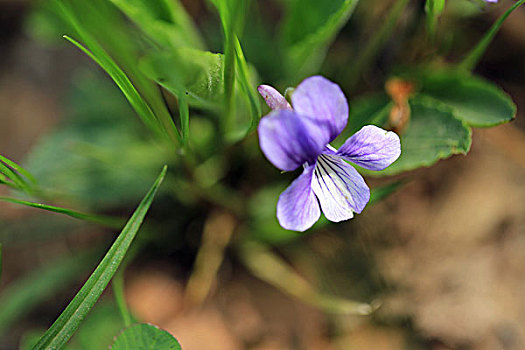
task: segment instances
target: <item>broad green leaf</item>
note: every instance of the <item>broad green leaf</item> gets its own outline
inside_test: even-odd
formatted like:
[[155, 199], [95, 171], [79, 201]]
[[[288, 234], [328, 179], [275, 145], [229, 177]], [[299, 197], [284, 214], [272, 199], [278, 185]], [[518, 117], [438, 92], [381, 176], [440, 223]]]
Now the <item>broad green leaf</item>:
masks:
[[112, 278], [123, 259], [139, 229], [153, 201], [155, 195], [163, 180], [166, 173], [166, 166], [164, 168], [152, 187], [143, 199], [103, 259], [88, 280], [70, 303], [50, 328], [46, 332], [32, 350], [57, 349], [63, 347], [79, 326], [82, 321], [96, 302]]
[[223, 70], [224, 61], [223, 55], [189, 48], [182, 48], [168, 52], [158, 53], [153, 53], [147, 56], [141, 61], [140, 66], [142, 70], [148, 77], [166, 88], [176, 96], [186, 95], [188, 103], [192, 106], [216, 111], [220, 111], [224, 97]]
[[182, 350], [181, 346], [177, 340], [169, 333], [151, 324], [135, 324], [125, 329], [116, 339], [110, 350]]
[[176, 0], [111, 0], [111, 2], [127, 15], [134, 22], [154, 41], [165, 48], [178, 48], [182, 46], [191, 47], [203, 50], [204, 46], [202, 39], [180, 1]]
[[421, 82], [421, 93], [430, 97], [451, 108], [454, 115], [458, 118], [475, 127], [486, 127], [493, 126], [507, 122], [513, 119], [516, 113], [516, 107], [511, 99], [507, 94], [494, 84], [480, 78], [467, 74], [462, 74], [456, 71], [439, 71], [439, 72], [423, 75]]
[[293, 76], [303, 77], [316, 71], [323, 59], [327, 49], [334, 39], [337, 33], [347, 21], [353, 12], [359, 0], [333, 0], [329, 1], [309, 0], [292, 0], [290, 4], [281, 37], [282, 37], [286, 53], [288, 72], [294, 72]]
[[387, 175], [395, 174], [425, 166], [429, 166], [435, 163], [440, 159], [446, 158], [454, 154], [466, 154], [470, 148], [471, 142], [471, 130], [465, 123], [455, 118], [454, 114], [449, 109], [443, 108], [439, 105], [420, 96], [412, 99], [410, 103], [411, 113], [410, 120], [401, 135], [401, 156], [390, 166], [384, 170], [379, 172], [370, 172], [370, 174]]
[[70, 285], [73, 281], [78, 280], [87, 269], [86, 265], [90, 263], [93, 259], [92, 254], [80, 253], [70, 257], [58, 259], [43, 266], [35, 269], [28, 274], [13, 282], [4, 289], [0, 295], [0, 330], [0, 336], [4, 333], [20, 319], [36, 307], [48, 299], [62, 289]]
[[22, 205], [49, 211], [62, 214], [79, 219], [93, 222], [112, 227], [121, 227], [122, 220], [112, 217], [100, 215], [84, 213], [65, 208], [49, 205], [22, 200], [14, 198], [4, 197], [0, 196], [0, 201], [8, 202]]

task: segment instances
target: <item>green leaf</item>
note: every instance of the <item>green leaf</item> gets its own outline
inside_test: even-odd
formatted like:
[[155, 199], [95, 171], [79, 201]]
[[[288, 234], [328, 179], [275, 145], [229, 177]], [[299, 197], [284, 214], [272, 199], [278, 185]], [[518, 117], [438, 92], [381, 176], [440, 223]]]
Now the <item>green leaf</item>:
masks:
[[251, 120], [250, 127], [247, 132], [249, 132], [255, 129], [258, 125], [258, 121], [262, 114], [259, 97], [254, 88], [254, 85], [250, 79], [250, 73], [240, 42], [236, 36], [235, 45], [235, 50], [237, 65], [237, 79], [240, 84], [241, 90], [249, 99], [251, 115], [250, 120]]
[[140, 227], [159, 187], [163, 180], [166, 173], [166, 166], [161, 173], [149, 191], [145, 196], [124, 228], [96, 269], [81, 289], [55, 322], [46, 332], [36, 345], [35, 345], [32, 350], [59, 349], [65, 345], [96, 302], [117, 270]]
[[519, 0], [512, 5], [505, 13], [503, 13], [472, 50], [469, 53], [459, 65], [458, 68], [468, 71], [471, 71], [477, 64], [496, 35], [506, 19], [512, 12], [520, 6], [525, 3], [525, 0]]
[[449, 107], [457, 118], [462, 120], [475, 127], [486, 127], [493, 126], [508, 122], [514, 118], [516, 114], [516, 107], [510, 97], [497, 86], [481, 78], [455, 71], [441, 71], [434, 73], [423, 75], [421, 83], [421, 93], [430, 97]]
[[[61, 10], [61, 14], [74, 29], [85, 45], [83, 45], [68, 36], [63, 36], [84, 52], [100, 66], [115, 82], [146, 126], [158, 137], [166, 137], [177, 147], [180, 142], [180, 136], [158, 91], [137, 69], [137, 54], [132, 47], [133, 38], [122, 27], [114, 14], [105, 2], [96, 1], [92, 3], [75, 0], [57, 2]], [[110, 49], [113, 55], [117, 56], [125, 69], [122, 69], [106, 50]], [[101, 40], [106, 43], [105, 47], [98, 42]], [[107, 32], [100, 32], [104, 28]], [[110, 31], [113, 35], [107, 35]], [[94, 6], [98, 6], [95, 10]]]
[[33, 192], [33, 188], [36, 183], [35, 178], [26, 170], [14, 162], [9, 159], [5, 157], [0, 155], [0, 183], [2, 183], [30, 194]]
[[25, 169], [14, 162], [5, 157], [1, 155], [0, 156], [0, 162], [2, 162], [6, 164], [28, 179], [31, 183], [36, 184], [36, 179], [26, 170]]
[[167, 52], [157, 52], [146, 56], [140, 63], [140, 68], [148, 77], [161, 85], [171, 92], [176, 96], [186, 95], [188, 103], [192, 106], [217, 111], [221, 110], [224, 93], [223, 74], [223, 55], [189, 48], [181, 48]]
[[6, 332], [16, 321], [20, 319], [36, 307], [76, 280], [87, 270], [86, 265], [90, 263], [93, 259], [92, 254], [81, 253], [65, 258], [61, 258], [51, 262], [30, 272], [27, 276], [24, 276], [8, 285], [6, 289], [0, 295], [0, 330], [0, 335]]
[[432, 38], [435, 36], [438, 17], [440, 16], [444, 9], [445, 4], [445, 0], [427, 0], [425, 4], [425, 10], [427, 14], [427, 29]]
[[337, 33], [348, 20], [352, 14], [359, 0], [332, 0], [328, 1], [310, 0], [292, 0], [289, 6], [289, 8], [281, 36], [286, 52], [288, 72], [293, 72], [294, 76], [303, 77], [317, 70], [324, 57], [328, 47], [334, 39]]
[[135, 324], [125, 329], [117, 338], [110, 350], [182, 350], [181, 346], [177, 340], [169, 333], [151, 324]]
[[133, 21], [154, 41], [165, 48], [178, 48], [182, 46], [191, 47], [203, 50], [204, 46], [202, 39], [199, 34], [190, 17], [185, 10], [182, 4], [177, 0], [109, 0], [129, 17]]
[[446, 158], [454, 154], [466, 154], [470, 148], [471, 142], [471, 130], [465, 123], [455, 118], [454, 114], [447, 108], [444, 109], [438, 104], [421, 96], [416, 96], [410, 101], [411, 115], [410, 119], [401, 136], [401, 157], [389, 167], [382, 171], [378, 172], [369, 172], [370, 175], [391, 175], [425, 166], [429, 166], [435, 163], [440, 159]]
[[93, 222], [97, 223], [111, 227], [121, 227], [122, 220], [112, 217], [100, 215], [90, 214], [80, 212], [65, 208], [22, 200], [13, 198], [5, 197], [0, 196], [0, 201], [8, 202], [22, 205], [40, 209], [62, 214], [79, 219]]
[[126, 98], [140, 117], [146, 126], [147, 126], [153, 131], [157, 132], [159, 131], [157, 120], [151, 109], [138, 92], [123, 71], [114, 63], [109, 56], [100, 53], [97, 57], [81, 44], [75, 40], [65, 35], [64, 38], [76, 46], [97, 63], [115, 82], [124, 94]]

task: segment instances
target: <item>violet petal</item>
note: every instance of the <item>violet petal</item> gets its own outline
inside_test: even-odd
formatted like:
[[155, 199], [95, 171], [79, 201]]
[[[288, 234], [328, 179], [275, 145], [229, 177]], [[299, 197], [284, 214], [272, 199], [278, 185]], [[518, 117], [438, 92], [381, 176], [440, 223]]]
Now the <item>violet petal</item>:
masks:
[[280, 224], [283, 228], [301, 232], [306, 230], [312, 226], [320, 217], [320, 211], [319, 204], [315, 196], [311, 187], [313, 172], [315, 165], [311, 165], [306, 167], [301, 175], [293, 181], [291, 185], [280, 195], [277, 207], [277, 217]]
[[257, 90], [264, 99], [267, 104], [272, 110], [277, 109], [292, 109], [292, 108], [284, 96], [279, 93], [276, 89], [271, 86], [267, 85], [260, 85]]
[[350, 165], [344, 162], [340, 157], [324, 154], [319, 156], [315, 167], [312, 188], [314, 192], [319, 200], [322, 210], [327, 219], [334, 222], [338, 222], [352, 218], [354, 212], [361, 213], [368, 202], [370, 198], [370, 191], [361, 175]]
[[383, 170], [394, 162], [401, 154], [400, 140], [397, 134], [372, 125], [366, 125], [348, 139], [346, 141], [337, 152], [337, 155], [357, 165], [370, 170]]
[[313, 163], [317, 157], [323, 150], [328, 142], [329, 136], [329, 130], [326, 125], [308, 117], [299, 115], [292, 110], [275, 110], [261, 119], [258, 129], [259, 139], [261, 149], [268, 160], [278, 168], [284, 171], [291, 171], [305, 163]]
[[337, 137], [346, 126], [348, 118], [348, 104], [345, 95], [337, 84], [333, 83], [321, 76], [312, 76], [302, 81], [296, 88], [291, 97], [292, 101], [293, 109], [301, 115], [306, 115], [321, 121], [327, 122], [330, 127], [330, 142]]

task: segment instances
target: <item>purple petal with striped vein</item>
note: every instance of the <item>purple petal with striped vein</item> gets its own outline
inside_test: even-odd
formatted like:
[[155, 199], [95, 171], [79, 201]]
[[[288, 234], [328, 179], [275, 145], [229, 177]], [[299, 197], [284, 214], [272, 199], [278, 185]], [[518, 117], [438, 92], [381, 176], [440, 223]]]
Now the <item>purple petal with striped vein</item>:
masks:
[[314, 192], [319, 200], [322, 210], [327, 219], [334, 222], [344, 221], [352, 218], [354, 212], [361, 213], [364, 208], [370, 199], [370, 191], [361, 175], [350, 165], [345, 162], [339, 157], [325, 154], [319, 156], [316, 165], [312, 182], [312, 188]]
[[315, 165], [311, 165], [306, 167], [301, 175], [293, 181], [291, 185], [280, 195], [277, 207], [277, 217], [280, 224], [283, 228], [301, 232], [306, 230], [312, 226], [320, 217], [320, 210], [319, 205], [311, 187], [313, 172]]
[[336, 138], [346, 126], [348, 118], [348, 104], [345, 95], [337, 84], [331, 82], [325, 78], [320, 76], [313, 76], [302, 81], [296, 88], [291, 97], [293, 109], [298, 113], [328, 123], [330, 130], [330, 141]]
[[292, 109], [292, 108], [284, 96], [279, 93], [276, 89], [271, 86], [267, 85], [260, 85], [257, 90], [264, 99], [267, 104], [272, 110], [277, 109]]
[[401, 154], [400, 140], [397, 134], [372, 125], [365, 126], [349, 138], [346, 141], [336, 154], [341, 157], [357, 165], [370, 170], [383, 170], [394, 162]]
[[327, 126], [317, 121], [305, 116], [298, 115], [294, 111], [282, 110], [275, 110], [261, 119], [258, 129], [259, 139], [261, 149], [268, 160], [278, 168], [284, 171], [290, 171], [294, 170], [306, 162], [312, 164], [320, 153], [324, 150], [329, 138], [329, 130]]

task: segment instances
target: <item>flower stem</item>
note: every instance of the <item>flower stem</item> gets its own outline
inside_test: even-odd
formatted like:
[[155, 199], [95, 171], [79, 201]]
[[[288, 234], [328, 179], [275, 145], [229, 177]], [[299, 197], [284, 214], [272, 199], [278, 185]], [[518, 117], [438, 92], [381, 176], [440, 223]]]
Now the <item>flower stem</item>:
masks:
[[398, 19], [410, 0], [398, 0], [392, 7], [389, 13], [381, 26], [368, 41], [364, 49], [360, 51], [360, 53], [356, 59], [350, 72], [346, 79], [347, 85], [351, 90], [357, 83], [362, 73], [364, 73], [370, 66], [384, 44], [392, 34]]
[[224, 83], [225, 91], [223, 129], [222, 131], [224, 135], [231, 130], [233, 114], [234, 88], [236, 66], [234, 41], [235, 35], [234, 30], [234, 26], [230, 25], [228, 30], [225, 34], [225, 45], [224, 52], [225, 58], [224, 65]]
[[112, 286], [117, 306], [122, 317], [125, 327], [129, 327], [132, 322], [132, 318], [126, 303], [124, 293], [124, 284], [123, 271], [122, 266], [117, 272], [113, 278], [112, 282]]
[[472, 71], [477, 64], [499, 30], [505, 20], [511, 13], [525, 2], [525, 0], [518, 1], [512, 6], [502, 15], [498, 19], [492, 26], [484, 36], [478, 43], [463, 60], [459, 65], [458, 68], [468, 71]]

